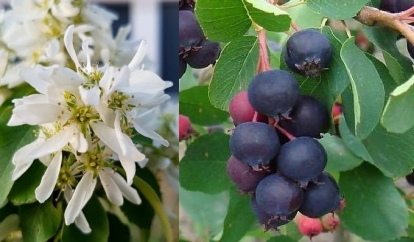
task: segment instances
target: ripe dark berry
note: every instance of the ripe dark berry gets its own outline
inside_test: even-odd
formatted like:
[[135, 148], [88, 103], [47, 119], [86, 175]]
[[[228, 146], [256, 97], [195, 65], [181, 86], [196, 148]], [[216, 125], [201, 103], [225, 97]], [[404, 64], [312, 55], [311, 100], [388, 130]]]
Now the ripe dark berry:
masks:
[[189, 52], [187, 57], [186, 58], [187, 63], [192, 67], [197, 69], [204, 68], [210, 65], [211, 64], [215, 64], [215, 63], [219, 56], [221, 50], [220, 43], [216, 42], [213, 42], [205, 39], [200, 43], [200, 47], [196, 48]]
[[239, 125], [235, 128], [233, 133], [230, 139], [230, 149], [232, 154], [239, 160], [255, 169], [259, 169], [259, 166], [264, 166], [268, 165], [269, 161], [276, 155], [280, 147], [279, 140], [276, 132], [273, 128], [266, 124], [257, 122], [247, 122]]
[[263, 72], [256, 75], [248, 87], [248, 98], [250, 103], [257, 112], [277, 118], [281, 115], [285, 116], [292, 108], [296, 103], [299, 98], [300, 94], [299, 86], [297, 80], [289, 72], [282, 70], [272, 70]]
[[299, 137], [287, 143], [282, 146], [277, 157], [277, 170], [285, 176], [298, 182], [303, 186], [306, 186], [309, 181], [317, 178], [319, 174], [323, 171], [327, 163], [327, 155], [322, 145], [316, 140], [312, 138], [303, 136], [305, 137]]
[[302, 136], [309, 136], [315, 138], [320, 138], [320, 134], [328, 131], [329, 127], [330, 116], [328, 111], [326, 107], [320, 102], [312, 96], [302, 95], [299, 99], [295, 106], [290, 114], [291, 119], [287, 120], [287, 119], [280, 120], [279, 124], [291, 134], [297, 137]]
[[309, 184], [306, 190], [302, 206], [299, 208], [299, 212], [309, 217], [314, 218], [318, 218], [326, 214], [334, 211], [340, 209], [341, 205], [341, 199], [338, 186], [335, 180], [329, 174], [324, 172], [318, 176], [315, 183]]
[[187, 63], [179, 56], [179, 78], [181, 78], [184, 74], [186, 71], [187, 67]]
[[406, 10], [414, 6], [414, 0], [395, 0], [394, 3], [394, 8], [396, 13]]
[[285, 225], [294, 219], [297, 213], [297, 211], [294, 212], [290, 214], [284, 219], [277, 218], [268, 214], [264, 211], [268, 210], [264, 207], [260, 207], [257, 203], [255, 196], [252, 196], [251, 201], [251, 209], [253, 213], [259, 222], [261, 224], [265, 226], [265, 231], [272, 229], [277, 230], [279, 226]]
[[179, 52], [188, 51], [193, 47], [198, 46], [201, 41], [205, 38], [202, 30], [193, 12], [189, 11], [181, 10], [183, 11], [179, 11]]
[[194, 11], [194, 8], [195, 4], [194, 0], [180, 0], [179, 3], [179, 10], [185, 10]]
[[260, 181], [256, 189], [256, 197], [257, 203], [261, 208], [265, 209], [266, 213], [272, 216], [279, 217], [283, 220], [283, 218], [292, 213], [296, 211], [302, 204], [304, 196], [303, 190], [293, 181], [289, 179], [278, 174], [271, 174]]
[[396, 0], [382, 0], [380, 4], [380, 8], [378, 9], [392, 13], [395, 13], [396, 12], [395, 7], [395, 3], [398, 1]]
[[192, 135], [194, 131], [192, 127], [190, 119], [188, 117], [183, 115], [179, 115], [179, 142], [188, 138]]
[[246, 193], [250, 193], [254, 192], [255, 188], [256, 188], [258, 183], [271, 172], [263, 170], [259, 171], [255, 171], [249, 166], [236, 159], [234, 156], [231, 156], [227, 163], [227, 172], [232, 181], [233, 181], [241, 192]]
[[304, 29], [293, 34], [287, 41], [284, 52], [284, 59], [288, 67], [293, 71], [302, 75], [314, 77], [319, 76], [321, 72], [327, 67], [332, 57], [332, 48], [329, 39], [318, 31], [314, 29]]
[[407, 177], [405, 177], [407, 182], [411, 185], [414, 185], [414, 170], [409, 174], [405, 176]]
[[300, 215], [302, 216], [298, 216], [297, 221], [298, 228], [300, 233], [311, 238], [315, 236], [320, 234], [323, 230], [323, 227], [321, 222], [319, 219], [307, 217], [308, 216]]

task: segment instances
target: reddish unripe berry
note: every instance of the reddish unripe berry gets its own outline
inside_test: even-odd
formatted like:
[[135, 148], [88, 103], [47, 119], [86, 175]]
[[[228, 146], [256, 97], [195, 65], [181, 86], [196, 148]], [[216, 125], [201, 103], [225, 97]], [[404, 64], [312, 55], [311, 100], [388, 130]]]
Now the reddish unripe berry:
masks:
[[230, 115], [232, 118], [235, 125], [246, 122], [251, 122], [254, 116], [255, 112], [255, 111], [249, 102], [248, 97], [247, 91], [241, 91], [232, 98], [229, 105], [229, 111]]
[[334, 124], [338, 124], [339, 122], [339, 118], [342, 113], [342, 105], [337, 103], [335, 103], [332, 109], [332, 114], [334, 122]]
[[310, 218], [306, 216], [302, 215], [298, 216], [299, 214], [297, 216], [297, 223], [299, 231], [301, 234], [307, 236], [311, 238], [315, 236], [320, 234], [323, 230], [323, 228], [322, 224], [320, 220], [315, 218]]
[[184, 140], [190, 137], [193, 133], [194, 132], [192, 127], [190, 119], [186, 116], [183, 115], [179, 115], [179, 141], [180, 141]]
[[333, 213], [330, 213], [325, 215], [321, 218], [321, 222], [324, 229], [324, 232], [330, 231], [334, 231], [339, 225], [340, 224], [340, 220], [337, 214]]

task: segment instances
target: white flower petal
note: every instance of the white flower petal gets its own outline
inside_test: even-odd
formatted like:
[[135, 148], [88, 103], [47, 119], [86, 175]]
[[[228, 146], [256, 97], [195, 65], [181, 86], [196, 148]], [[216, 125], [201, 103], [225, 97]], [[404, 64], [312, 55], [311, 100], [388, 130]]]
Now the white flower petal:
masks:
[[4, 76], [4, 74], [6, 70], [6, 68], [8, 64], [8, 53], [5, 49], [1, 49], [0, 52], [0, 77]]
[[[137, 190], [127, 184], [127, 183], [121, 175], [115, 172], [109, 172], [109, 174], [113, 180], [122, 192], [123, 196], [131, 202], [138, 205], [142, 203], [142, 201], [139, 195], [138, 194]], [[106, 168], [105, 170], [110, 170]]]
[[75, 95], [78, 93], [78, 86], [82, 84], [84, 82], [81, 78], [78, 74], [78, 73], [68, 68], [60, 68], [62, 67], [54, 69], [54, 70], [51, 76], [55, 84], [59, 89], [67, 91]]
[[[59, 120], [63, 120], [70, 116], [69, 112], [65, 112], [65, 108], [61, 105], [60, 106], [56, 104], [43, 103], [41, 104], [30, 104], [22, 105], [18, 106], [13, 109], [13, 115], [15, 116], [8, 124], [8, 126], [13, 126], [16, 122], [18, 123], [22, 122], [26, 124], [33, 125], [43, 124], [47, 123], [51, 123]], [[23, 120], [16, 119], [20, 116]], [[63, 115], [62, 111], [64, 112]]]
[[167, 88], [171, 86], [171, 82], [168, 82], [163, 80], [155, 73], [151, 71], [145, 70], [136, 70], [130, 74], [130, 86], [126, 89], [122, 89], [122, 91], [124, 91], [128, 93], [145, 93], [154, 94], [163, 91]]
[[96, 183], [95, 179], [93, 179], [93, 176], [91, 172], [86, 172], [78, 184], [73, 195], [70, 200], [64, 214], [65, 220], [65, 225], [69, 225], [73, 223], [75, 219], [80, 213], [84, 206], [84, 201], [87, 190], [90, 190], [90, 187], [94, 187]]
[[147, 45], [145, 40], [142, 40], [138, 49], [135, 55], [129, 64], [128, 67], [130, 70], [131, 71], [133, 71], [138, 68], [143, 59], [144, 59], [146, 52]]
[[46, 43], [45, 46], [45, 51], [46, 57], [51, 58], [52, 58], [58, 54], [60, 49], [60, 44], [58, 40], [56, 39], [52, 39], [52, 40]]
[[14, 181], [18, 179], [21, 175], [27, 171], [33, 162], [33, 159], [31, 162], [25, 163], [24, 164], [15, 166], [15, 168], [12, 175], [12, 180]]
[[37, 149], [28, 154], [28, 159], [32, 159], [33, 160], [44, 156], [55, 152], [61, 149], [72, 139], [74, 131], [76, 130], [74, 124], [67, 127], [63, 130], [62, 131], [43, 142], [37, 147]]
[[111, 67], [108, 67], [101, 79], [99, 83], [100, 86], [103, 90], [104, 96], [108, 96], [107, 97], [111, 94], [110, 91], [111, 86], [112, 82], [112, 80], [114, 72], [114, 67], [110, 66]]
[[85, 234], [89, 234], [91, 231], [91, 229], [87, 220], [83, 212], [79, 212], [81, 213], [75, 218], [75, 223], [78, 228]]
[[51, 85], [50, 83], [40, 78], [39, 79], [38, 72], [35, 68], [24, 67], [19, 70], [19, 76], [33, 87], [40, 93], [45, 94], [47, 90], [47, 86]]
[[97, 106], [99, 105], [100, 97], [100, 91], [99, 87], [95, 85], [93, 88], [89, 89], [85, 89], [82, 84], [79, 87], [79, 92], [83, 102], [85, 103], [85, 105]]
[[114, 90], [118, 90], [126, 88], [130, 88], [129, 86], [130, 72], [129, 67], [128, 69], [125, 65], [120, 71], [115, 73], [114, 76], [114, 80], [111, 87], [110, 92], [111, 94]]
[[70, 142], [74, 149], [79, 152], [82, 153], [86, 152], [88, 149], [88, 142], [85, 137], [83, 133], [82, 133], [77, 129], [73, 137]]
[[81, 66], [78, 60], [73, 44], [73, 39], [74, 25], [70, 25], [67, 29], [64, 36], [64, 42], [68, 53], [74, 62], [77, 68]]
[[83, 40], [82, 45], [82, 49], [86, 54], [86, 69], [89, 74], [92, 71], [91, 64], [90, 56], [89, 51], [89, 45], [91, 41], [91, 39], [89, 38], [87, 38]]
[[111, 177], [108, 171], [101, 171], [103, 170], [99, 171], [99, 176], [103, 187], [106, 193], [109, 200], [110, 201], [114, 204], [120, 207], [123, 203], [123, 197], [121, 191]]
[[[138, 150], [135, 146], [132, 141], [127, 135], [123, 134], [123, 139], [119, 140], [112, 138], [117, 136], [115, 129], [109, 128], [109, 127], [102, 123], [93, 123], [89, 126], [91, 126], [96, 135], [107, 145], [118, 154], [123, 154], [121, 147], [122, 144], [127, 152], [124, 155], [130, 159], [128, 160], [137, 161], [141, 161], [145, 159], [145, 155], [138, 151]], [[120, 140], [124, 143], [119, 143]]]
[[118, 111], [114, 113], [116, 113], [114, 127], [117, 140], [119, 140], [120, 144], [121, 152], [123, 155], [127, 155], [128, 149], [129, 148], [121, 143], [128, 142], [128, 141], [123, 140], [125, 139], [124, 134], [121, 129], [120, 125], [121, 115], [119, 111]]
[[101, 100], [98, 106], [95, 107], [100, 116], [105, 124], [109, 126], [111, 128], [113, 128], [113, 125], [115, 121], [115, 114], [114, 110], [110, 109], [105, 101], [105, 97], [101, 97]]
[[140, 125], [139, 120], [134, 120], [133, 125], [137, 132], [142, 135], [151, 139], [158, 142], [167, 147], [168, 147], [170, 143], [157, 133], [152, 130], [151, 130]]
[[61, 166], [62, 158], [62, 152], [58, 152], [52, 160], [52, 161], [48, 167], [47, 167], [46, 171], [42, 177], [40, 185], [35, 189], [35, 191], [36, 199], [41, 203], [42, 203], [47, 199], [49, 198], [53, 191], [58, 177]]

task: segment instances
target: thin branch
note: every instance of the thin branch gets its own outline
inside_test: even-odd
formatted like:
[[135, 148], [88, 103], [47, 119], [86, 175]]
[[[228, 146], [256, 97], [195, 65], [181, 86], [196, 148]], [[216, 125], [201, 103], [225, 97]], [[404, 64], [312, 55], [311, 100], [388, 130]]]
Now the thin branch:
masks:
[[399, 32], [405, 37], [406, 37], [408, 41], [414, 44], [414, 28], [405, 22], [407, 21], [411, 21], [412, 17], [410, 16], [414, 14], [414, 6], [407, 10], [397, 13], [391, 13], [374, 8], [375, 7], [364, 6], [357, 15], [355, 19], [365, 25], [370, 26], [384, 26]]

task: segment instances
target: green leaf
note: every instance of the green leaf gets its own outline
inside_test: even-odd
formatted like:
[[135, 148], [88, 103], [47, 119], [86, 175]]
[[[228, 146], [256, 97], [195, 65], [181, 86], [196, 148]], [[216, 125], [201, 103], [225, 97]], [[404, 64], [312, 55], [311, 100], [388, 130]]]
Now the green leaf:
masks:
[[179, 191], [179, 196], [180, 204], [186, 213], [191, 219], [191, 224], [193, 225], [194, 231], [198, 233], [200, 237], [209, 238], [213, 237], [219, 234], [223, 227], [224, 218], [227, 211], [227, 206], [229, 202], [228, 191], [216, 194], [208, 194], [200, 192], [187, 191], [181, 187]]
[[291, 17], [284, 11], [274, 5], [262, 0], [243, 0], [244, 3], [250, 17], [254, 22], [265, 29], [269, 31], [279, 32], [288, 31], [290, 28]]
[[257, 37], [249, 36], [244, 36], [233, 41], [227, 44], [223, 49], [220, 57], [216, 64], [215, 68], [209, 88], [209, 97], [212, 104], [219, 109], [227, 111], [230, 100], [234, 95], [243, 90], [246, 90], [249, 84], [255, 75], [256, 68], [258, 61], [258, 55], [259, 57], [258, 48]]
[[179, 96], [180, 113], [189, 117], [192, 123], [207, 126], [212, 125], [216, 125], [225, 122], [229, 118], [229, 114], [226, 112], [216, 108], [210, 102], [208, 96], [208, 86], [197, 86], [180, 92]]
[[400, 238], [390, 241], [391, 242], [414, 242], [414, 239], [409, 237], [400, 237]]
[[12, 177], [13, 171], [15, 167], [12, 163], [12, 158], [14, 154], [17, 150], [33, 141], [35, 137], [34, 138], [33, 130], [34, 130], [33, 126], [24, 125], [15, 127], [9, 127], [4, 124], [0, 124], [0, 184], [0, 204], [4, 203], [13, 185]]
[[36, 159], [29, 169], [17, 180], [15, 182], [12, 188], [8, 197], [11, 202], [16, 205], [27, 203], [35, 202], [36, 200], [35, 194], [35, 190], [40, 183], [42, 177], [46, 171], [46, 167]]
[[342, 44], [333, 33], [330, 27], [323, 27], [322, 32], [330, 41], [332, 47], [333, 53], [332, 59], [329, 66], [328, 70], [322, 72], [321, 76], [314, 78], [308, 77], [292, 72], [287, 66], [284, 60], [284, 53], [285, 49], [283, 49], [280, 62], [281, 64], [280, 68], [288, 71], [294, 75], [298, 81], [300, 86], [301, 92], [303, 94], [311, 95], [318, 98], [320, 100], [328, 107], [332, 107], [334, 103], [337, 98], [345, 89], [349, 84], [350, 81], [348, 77], [347, 71], [344, 64], [341, 59], [340, 54]]
[[402, 234], [408, 225], [408, 213], [406, 204], [396, 188], [392, 179], [386, 177], [377, 169], [368, 163], [364, 163], [360, 166], [353, 170], [341, 173], [339, 180], [340, 191], [346, 200], [346, 207], [340, 214], [341, 221], [345, 225], [346, 229], [356, 234], [366, 240], [375, 241], [384, 241], [394, 239]]
[[414, 166], [414, 151], [413, 147], [414, 141], [414, 129], [411, 129], [403, 134], [389, 133], [379, 124], [374, 130], [363, 142], [370, 155], [373, 159], [373, 164], [379, 168], [386, 176], [393, 177], [402, 177], [409, 173]]
[[238, 193], [235, 188], [230, 190], [230, 200], [228, 209], [226, 217], [224, 223], [223, 231], [223, 235], [220, 241], [223, 242], [230, 242], [239, 241], [245, 234], [254, 224], [256, 221], [256, 219], [251, 211], [250, 202], [250, 196], [244, 196]]
[[9, 236], [9, 234], [15, 231], [19, 230], [20, 220], [20, 218], [18, 214], [11, 214], [4, 218], [5, 219], [0, 220], [0, 241], [8, 241], [4, 239]]
[[402, 54], [398, 49], [396, 44], [399, 33], [384, 27], [371, 27], [362, 25], [362, 29], [367, 38], [377, 47], [381, 48], [383, 50], [383, 54], [386, 64], [389, 69], [391, 75], [397, 83], [401, 83], [406, 81], [413, 74], [412, 61], [407, 57]]
[[196, 3], [195, 13], [202, 29], [207, 38], [212, 41], [227, 42], [244, 35], [250, 27], [252, 23], [247, 13], [247, 11], [242, 0], [230, 0], [226, 1], [218, 0], [198, 0]]
[[19, 213], [20, 215], [23, 240], [29, 242], [42, 242], [46, 241], [50, 238], [55, 235], [57, 231], [60, 226], [62, 219], [61, 215], [56, 208], [52, 204], [51, 200], [46, 200], [43, 204], [37, 203], [22, 205], [19, 208]]
[[[125, 199], [124, 200], [124, 204], [120, 207], [123, 212], [129, 220], [131, 222], [135, 224], [139, 227], [143, 229], [150, 229], [155, 215], [154, 210], [149, 202], [146, 198], [141, 196], [142, 203], [139, 205], [134, 204]], [[156, 193], [159, 198], [161, 198], [160, 188], [158, 182], [155, 177], [153, 173], [147, 168], [141, 169], [143, 168], [136, 168], [136, 176], [144, 180], [148, 183]], [[141, 216], [136, 216], [138, 214]]]
[[355, 128], [355, 134], [358, 138], [363, 139], [367, 137], [371, 133], [378, 123], [381, 115], [384, 102], [385, 91], [381, 79], [374, 66], [371, 62], [364, 54], [354, 43], [354, 38], [349, 38], [344, 44], [341, 50], [341, 57], [346, 67], [351, 83], [352, 90], [354, 98]]
[[116, 215], [109, 213], [107, 213], [108, 220], [109, 224], [109, 232], [110, 230], [108, 241], [130, 241], [130, 232], [128, 226], [121, 222], [121, 221]]
[[329, 135], [331, 134], [326, 134], [322, 138], [318, 140], [323, 146], [327, 153], [328, 157], [328, 162], [325, 170], [332, 173], [333, 172], [343, 171], [350, 170], [356, 167], [362, 163], [364, 160], [358, 157], [354, 154], [352, 152], [345, 144], [342, 139], [337, 136]]
[[334, 19], [341, 20], [351, 18], [355, 16], [360, 11], [362, 7], [366, 5], [370, 0], [334, 0], [336, 1], [328, 0], [307, 0], [306, 2], [308, 6], [317, 12], [320, 13], [326, 17]]
[[73, 222], [70, 226], [63, 225], [62, 241], [65, 242], [81, 241], [96, 242], [108, 241], [109, 233], [109, 226], [107, 214], [99, 200], [97, 195], [93, 195], [82, 210], [87, 220], [92, 231], [88, 234], [84, 234]]
[[229, 143], [229, 135], [216, 132], [211, 134], [201, 136], [187, 147], [186, 155], [183, 158], [180, 163], [180, 183], [183, 188], [190, 191], [198, 191], [206, 193], [218, 193], [228, 189], [233, 185], [229, 178], [226, 171], [226, 163], [230, 156]]
[[383, 115], [381, 121], [382, 125], [386, 128], [388, 132], [403, 133], [407, 131], [414, 126], [414, 109], [411, 107], [414, 102], [414, 75], [406, 82], [399, 86], [391, 93], [387, 103], [385, 107]]
[[341, 115], [339, 119], [339, 129], [341, 136], [342, 140], [353, 153], [361, 158], [366, 161], [373, 162], [372, 158], [366, 149], [363, 143], [352, 134], [348, 127], [344, 117]]
[[290, 237], [283, 235], [279, 236], [276, 236], [266, 241], [267, 242], [295, 242], [295, 240]]

